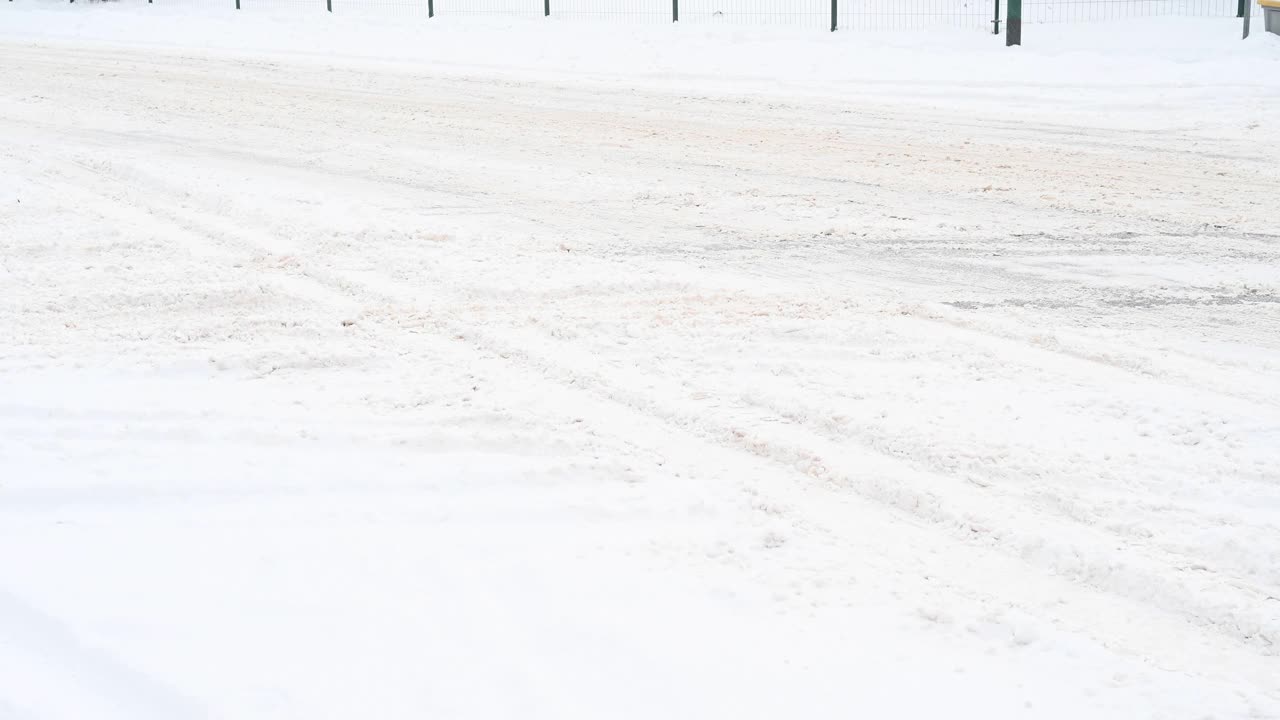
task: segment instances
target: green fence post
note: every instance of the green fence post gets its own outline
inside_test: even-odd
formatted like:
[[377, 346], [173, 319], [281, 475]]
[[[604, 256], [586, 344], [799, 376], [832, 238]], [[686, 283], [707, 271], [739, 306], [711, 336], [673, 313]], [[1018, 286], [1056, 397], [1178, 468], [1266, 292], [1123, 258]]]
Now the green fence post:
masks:
[[672, 0], [672, 17], [673, 23], [679, 21], [679, 0]]
[[429, 18], [434, 18], [434, 0], [428, 0], [428, 14]]
[[993, 24], [994, 28], [993, 33], [998, 36], [1000, 33], [1000, 0], [994, 0], [994, 15]]
[[549, 17], [550, 13], [550, 0], [544, 0], [544, 17]]
[[1247, 0], [1238, 0], [1237, 13], [1237, 17], [1242, 18], [1246, 16]]
[[1006, 46], [1021, 45], [1021, 12], [1022, 0], [1008, 0], [1006, 23]]
[[241, 8], [241, 0], [235, 0], [235, 9], [240, 10]]
[[327, 10], [327, 11], [331, 13], [332, 11], [332, 0], [326, 0]]
[[831, 0], [831, 22], [830, 31], [835, 32], [837, 28], [837, 0]]

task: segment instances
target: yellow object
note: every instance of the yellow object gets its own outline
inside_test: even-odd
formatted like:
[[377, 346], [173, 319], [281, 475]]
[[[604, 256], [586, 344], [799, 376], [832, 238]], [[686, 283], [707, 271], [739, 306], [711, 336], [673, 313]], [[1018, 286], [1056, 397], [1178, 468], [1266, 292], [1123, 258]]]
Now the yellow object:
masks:
[[1280, 9], [1280, 0], [1258, 0], [1258, 4], [1262, 7]]

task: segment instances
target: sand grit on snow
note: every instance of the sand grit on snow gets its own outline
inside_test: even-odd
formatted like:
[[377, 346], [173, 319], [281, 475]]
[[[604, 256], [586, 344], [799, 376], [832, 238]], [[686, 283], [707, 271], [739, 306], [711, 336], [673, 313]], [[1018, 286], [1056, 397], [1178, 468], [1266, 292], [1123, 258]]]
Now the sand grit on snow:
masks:
[[1280, 245], [1271, 198], [1280, 196], [1280, 43], [1270, 36], [1239, 42], [1235, 21], [1185, 20], [1129, 26], [1027, 26], [1027, 47], [1010, 51], [979, 31], [890, 35], [505, 21], [410, 24], [140, 5], [0, 5], [0, 605], [0, 718], [984, 718], [1280, 718]]

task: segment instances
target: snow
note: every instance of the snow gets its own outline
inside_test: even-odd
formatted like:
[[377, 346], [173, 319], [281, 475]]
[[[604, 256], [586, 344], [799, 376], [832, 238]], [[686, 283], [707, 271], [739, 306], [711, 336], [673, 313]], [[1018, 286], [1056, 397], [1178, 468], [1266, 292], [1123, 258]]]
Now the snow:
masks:
[[1280, 715], [1280, 255], [1271, 198], [1280, 197], [1280, 43], [1262, 34], [1241, 43], [1236, 20], [1169, 18], [1085, 26], [1027, 25], [1023, 49], [973, 30], [886, 34], [479, 18], [405, 22], [158, 5], [0, 4], [0, 657], [0, 718], [548, 718], [651, 717], [1274, 718]]

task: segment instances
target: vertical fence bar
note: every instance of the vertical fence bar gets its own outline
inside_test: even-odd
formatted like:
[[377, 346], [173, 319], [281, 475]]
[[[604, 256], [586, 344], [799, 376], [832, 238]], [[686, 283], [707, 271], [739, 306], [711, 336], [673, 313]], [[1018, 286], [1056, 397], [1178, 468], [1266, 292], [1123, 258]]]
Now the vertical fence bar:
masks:
[[434, 18], [434, 0], [428, 0], [428, 18]]
[[[1242, 39], [1248, 39], [1250, 32], [1251, 8], [1245, 8], [1242, 13], [1243, 19], [1243, 24]], [[1242, 5], [1245, 0], [1241, 0]]]
[[673, 23], [679, 21], [679, 0], [672, 0], [672, 19]]
[[550, 17], [550, 0], [544, 0], [544, 17]]
[[241, 8], [241, 0], [235, 0], [235, 9], [240, 10]]
[[998, 36], [1000, 33], [1000, 0], [994, 0], [994, 13], [993, 24], [994, 28], [993, 33]]
[[1247, 4], [1248, 0], [1238, 0], [1237, 9], [1237, 17], [1241, 18], [1246, 17], [1249, 13], [1248, 14]]
[[837, 0], [831, 0], [831, 18], [830, 31], [835, 32], [837, 28]]
[[1008, 0], [1007, 6], [1006, 27], [1006, 46], [1021, 45], [1021, 12], [1022, 0]]
[[332, 0], [326, 0], [327, 11], [331, 13], [332, 11]]

